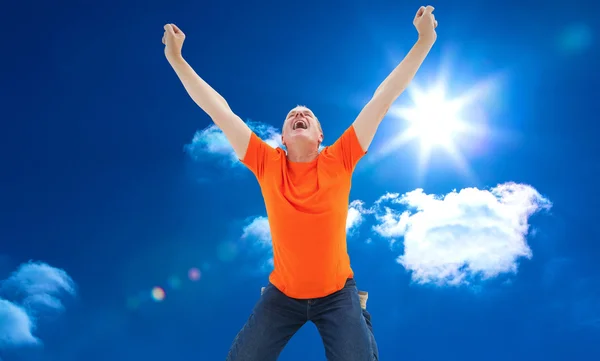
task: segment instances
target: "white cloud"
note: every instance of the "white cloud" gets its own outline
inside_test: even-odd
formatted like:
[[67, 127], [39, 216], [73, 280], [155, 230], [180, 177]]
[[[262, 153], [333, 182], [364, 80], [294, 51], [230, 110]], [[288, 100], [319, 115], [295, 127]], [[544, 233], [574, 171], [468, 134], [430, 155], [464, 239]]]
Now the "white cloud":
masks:
[[350, 203], [346, 223], [346, 229], [348, 236], [352, 236], [356, 230], [364, 220], [364, 215], [372, 212], [364, 207], [364, 202], [360, 200], [355, 200]]
[[383, 212], [376, 216], [379, 223], [373, 227], [374, 231], [383, 237], [391, 238], [403, 236], [407, 228], [410, 215], [407, 211], [400, 213], [393, 209], [388, 207], [383, 207]]
[[61, 299], [62, 295], [75, 295], [75, 284], [65, 271], [50, 266], [44, 263], [37, 263], [32, 262], [21, 265], [8, 279], [1, 282], [4, 299], [0, 299], [0, 347], [40, 344], [40, 340], [34, 335], [37, 319], [40, 314], [53, 311], [62, 311], [64, 307]]
[[0, 298], [0, 348], [8, 346], [14, 346], [32, 344], [38, 344], [38, 339], [32, 334], [34, 327], [33, 321], [27, 313], [25, 309], [9, 301]]
[[273, 268], [273, 257], [270, 228], [267, 217], [262, 216], [258, 216], [251, 219], [251, 221], [244, 227], [241, 239], [247, 241], [250, 249], [254, 251], [254, 256], [259, 256], [258, 264], [259, 262], [258, 270], [260, 273], [265, 272], [270, 272]]
[[260, 267], [259, 265], [260, 272], [268, 272], [273, 269], [273, 258], [271, 236], [269, 225], [267, 217], [259, 216], [254, 218], [243, 228], [242, 239], [250, 242], [250, 246], [258, 251], [260, 259]]
[[[375, 204], [377, 224], [372, 229], [384, 238], [404, 237], [404, 253], [396, 260], [412, 273], [413, 280], [420, 283], [431, 283], [453, 285], [467, 283], [473, 277], [491, 278], [504, 273], [516, 272], [518, 258], [532, 258], [532, 253], [526, 241], [529, 226], [528, 221], [530, 216], [538, 210], [551, 208], [551, 202], [543, 197], [532, 186], [512, 183], [505, 183], [489, 190], [470, 188], [454, 191], [443, 196], [427, 194], [420, 189], [403, 194], [386, 194]], [[396, 210], [401, 205], [405, 210]]]
[[[240, 163], [227, 139], [220, 129], [216, 125], [212, 124], [206, 128], [195, 133], [191, 143], [184, 146], [184, 150], [189, 154], [192, 159], [196, 160], [200, 160], [208, 156], [215, 156], [219, 158], [224, 158], [228, 166], [233, 166]], [[269, 145], [274, 148], [283, 146], [281, 142], [281, 133], [275, 128], [267, 124], [260, 122], [247, 121], [247, 124], [255, 133]]]
[[250, 239], [256, 241], [256, 243], [262, 247], [271, 247], [271, 235], [268, 221], [267, 217], [260, 216], [252, 219], [250, 223], [243, 228], [242, 239]]

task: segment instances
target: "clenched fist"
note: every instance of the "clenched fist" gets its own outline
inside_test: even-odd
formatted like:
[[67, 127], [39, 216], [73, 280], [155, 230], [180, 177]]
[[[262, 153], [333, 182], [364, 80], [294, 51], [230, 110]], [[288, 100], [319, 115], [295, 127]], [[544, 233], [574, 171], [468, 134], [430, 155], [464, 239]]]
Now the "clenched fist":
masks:
[[165, 54], [167, 58], [174, 57], [182, 55], [181, 54], [183, 43], [185, 39], [185, 35], [176, 25], [172, 24], [166, 24], [164, 27], [164, 32], [162, 42], [165, 46]]
[[437, 37], [436, 30], [438, 23], [433, 13], [435, 7], [431, 6], [426, 6], [428, 7], [421, 6], [417, 12], [413, 21], [413, 23], [419, 34], [419, 37], [431, 41], [435, 41]]

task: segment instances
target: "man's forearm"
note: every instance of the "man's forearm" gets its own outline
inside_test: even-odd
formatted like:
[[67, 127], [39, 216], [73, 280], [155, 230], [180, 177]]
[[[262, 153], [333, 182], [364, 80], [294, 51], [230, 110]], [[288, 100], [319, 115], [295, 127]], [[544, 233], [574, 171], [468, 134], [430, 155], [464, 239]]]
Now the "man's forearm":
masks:
[[391, 105], [408, 86], [416, 74], [418, 70], [434, 44], [434, 40], [419, 38], [415, 44], [399, 65], [387, 77], [376, 90], [374, 97], [381, 97], [388, 101]]
[[190, 96], [197, 105], [207, 113], [210, 117], [214, 119], [224, 112], [231, 110], [228, 104], [222, 96], [200, 77], [181, 55], [176, 57], [168, 57], [168, 61], [178, 76], [184, 87]]

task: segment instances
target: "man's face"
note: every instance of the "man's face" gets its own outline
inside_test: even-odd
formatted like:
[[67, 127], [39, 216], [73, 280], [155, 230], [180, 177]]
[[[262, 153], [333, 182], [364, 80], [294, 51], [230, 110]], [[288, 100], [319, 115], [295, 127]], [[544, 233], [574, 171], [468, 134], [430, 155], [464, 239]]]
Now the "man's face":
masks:
[[298, 106], [290, 111], [287, 116], [283, 126], [282, 137], [284, 145], [289, 146], [298, 141], [307, 142], [314, 142], [318, 146], [322, 141], [323, 137], [320, 125], [318, 121], [310, 109], [302, 106]]

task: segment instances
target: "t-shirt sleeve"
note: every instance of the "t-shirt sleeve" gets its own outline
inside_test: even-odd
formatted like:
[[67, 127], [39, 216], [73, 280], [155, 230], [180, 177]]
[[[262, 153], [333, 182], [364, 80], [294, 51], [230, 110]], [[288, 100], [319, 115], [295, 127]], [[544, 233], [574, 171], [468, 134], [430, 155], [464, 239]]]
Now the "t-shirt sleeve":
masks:
[[330, 155], [343, 162], [344, 168], [349, 172], [353, 172], [355, 167], [360, 159], [366, 154], [359, 142], [353, 125], [351, 125], [332, 145], [325, 148], [324, 151]]
[[252, 131], [248, 146], [244, 158], [239, 160], [256, 176], [256, 178], [260, 181], [263, 177], [269, 160], [275, 158], [278, 152], [261, 139]]

